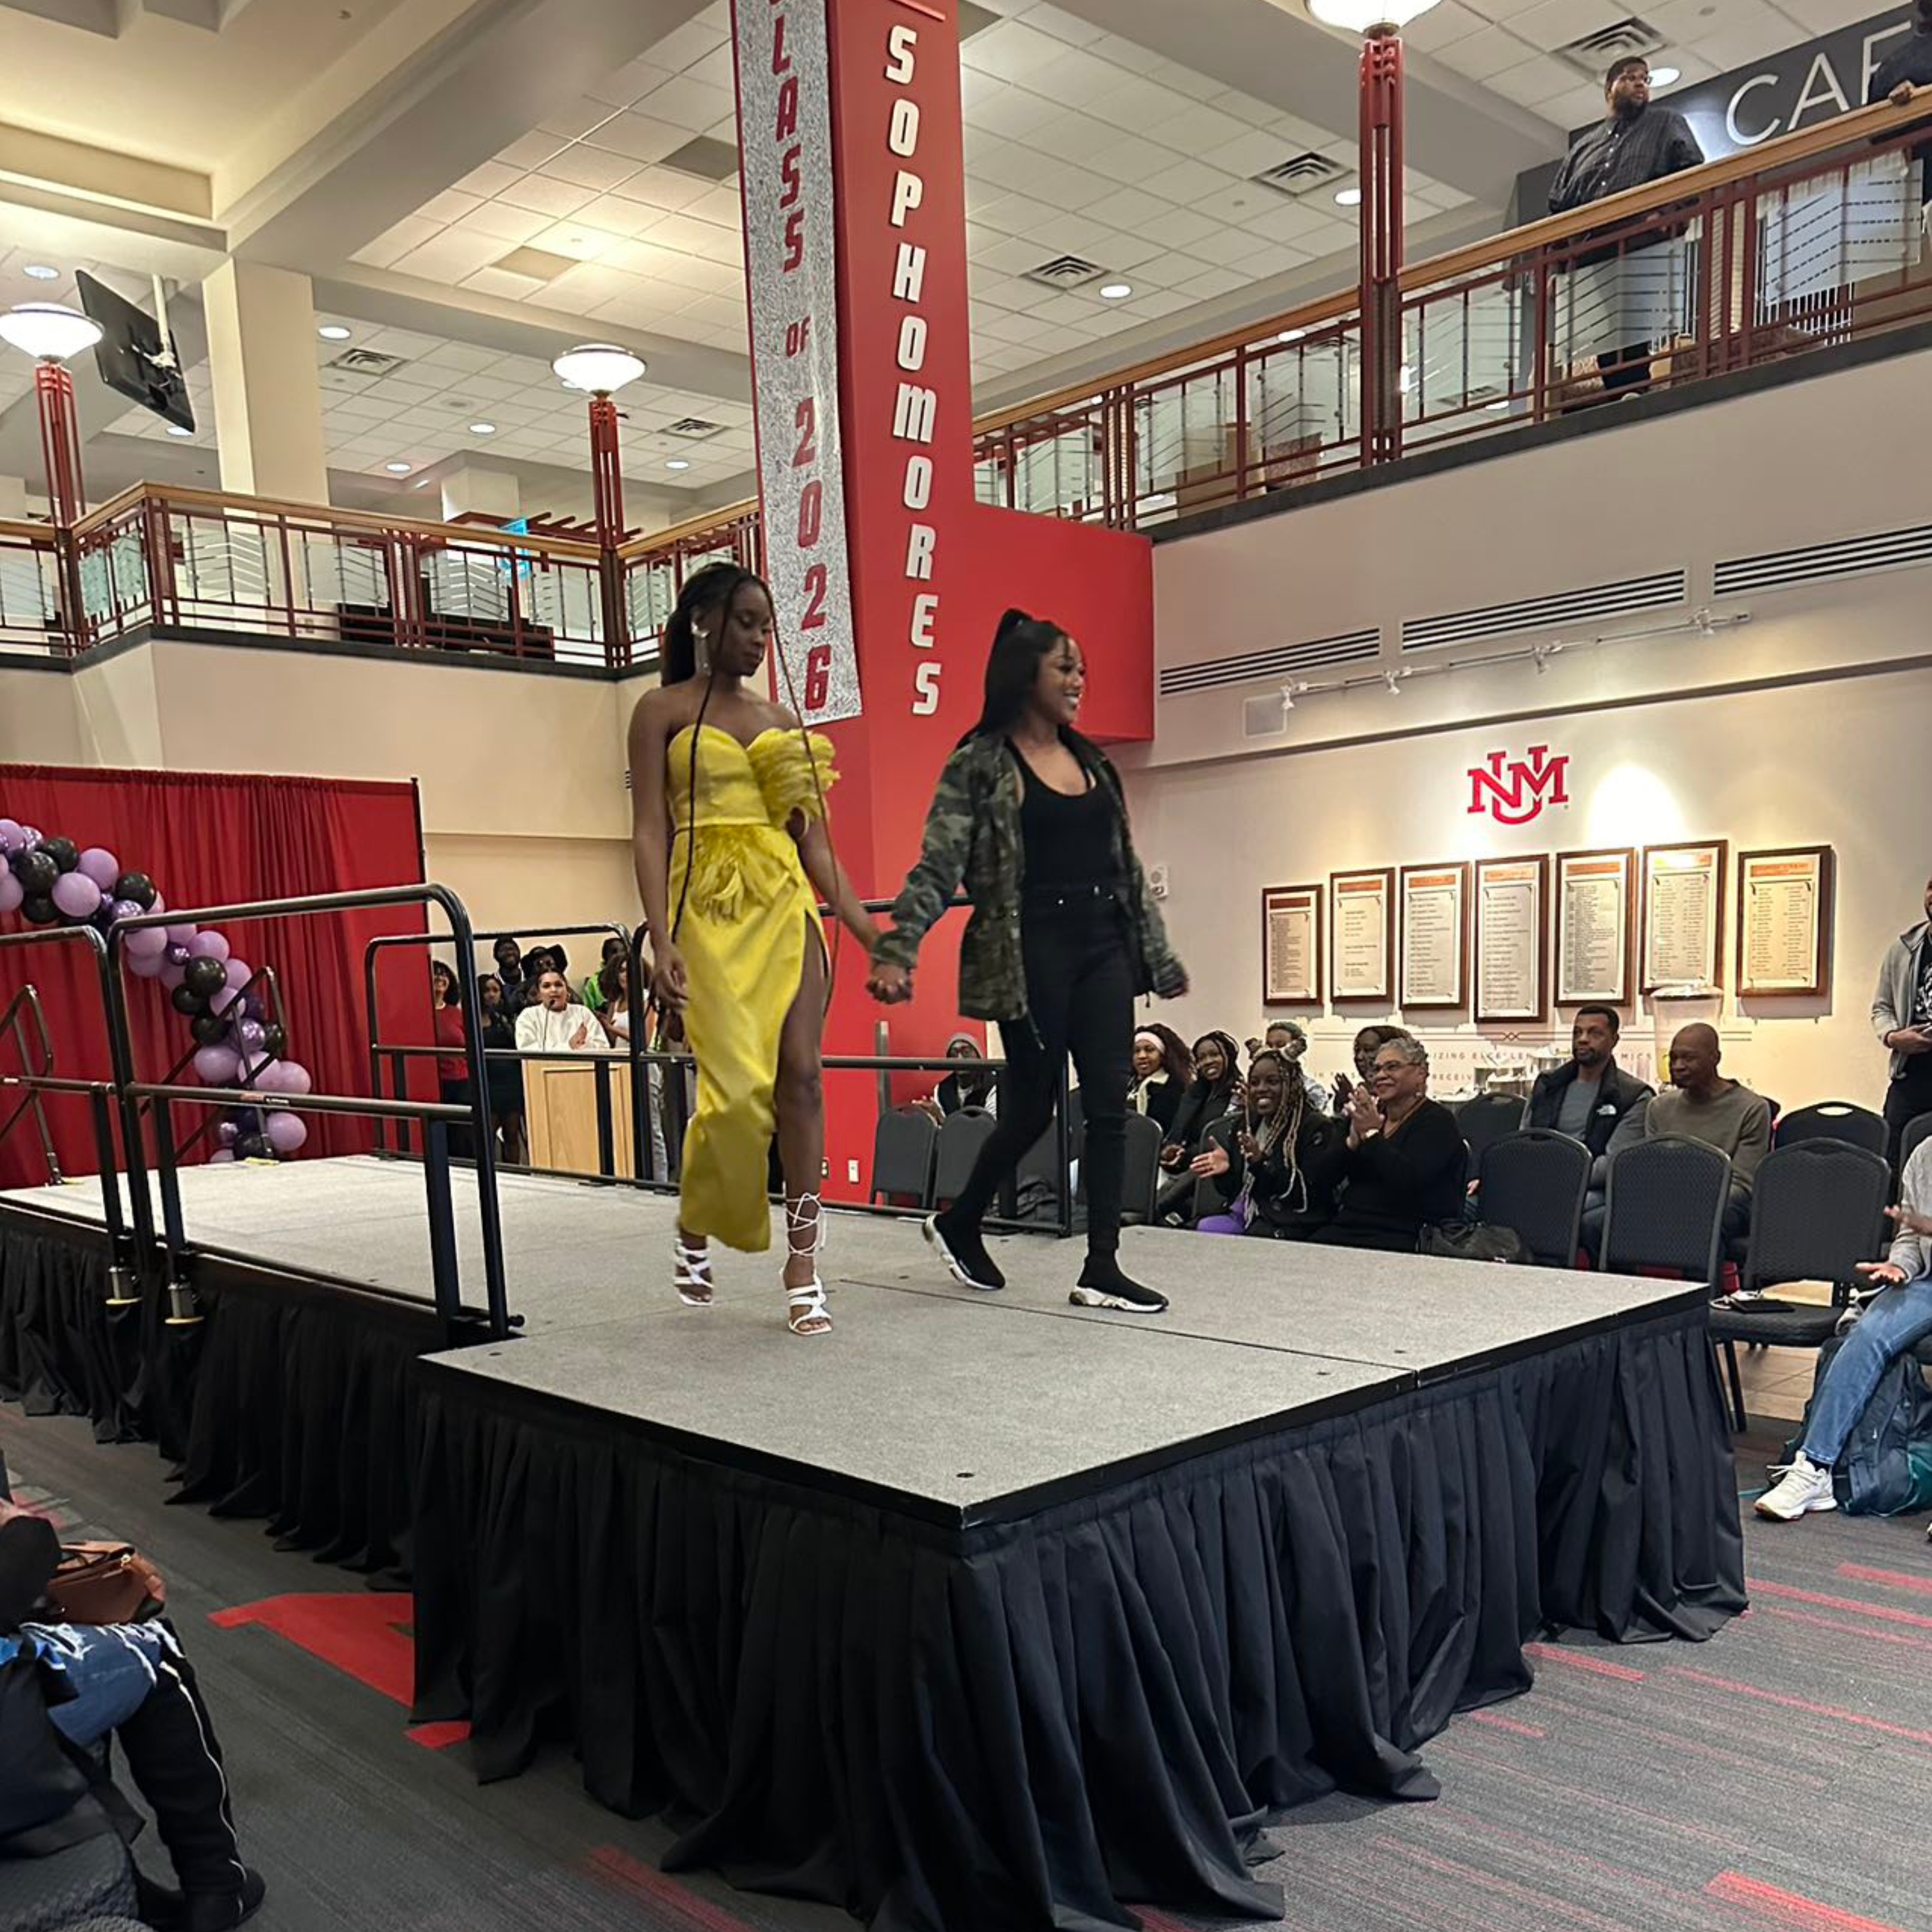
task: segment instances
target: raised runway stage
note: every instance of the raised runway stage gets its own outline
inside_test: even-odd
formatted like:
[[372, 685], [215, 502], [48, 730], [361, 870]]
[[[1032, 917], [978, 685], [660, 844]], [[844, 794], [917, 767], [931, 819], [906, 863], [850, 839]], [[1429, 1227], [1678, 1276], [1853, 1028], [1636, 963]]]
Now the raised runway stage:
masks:
[[[1396, 1798], [1433, 1795], [1415, 1750], [1456, 1711], [1526, 1688], [1526, 1641], [1568, 1627], [1612, 1640], [1707, 1636], [1744, 1604], [1734, 1478], [1699, 1292], [1676, 1284], [1130, 1230], [1123, 1259], [1174, 1299], [1166, 1317], [1134, 1318], [1069, 1306], [1078, 1247], [1036, 1238], [998, 1244], [1010, 1289], [985, 1297], [948, 1283], [908, 1222], [835, 1215], [823, 1264], [836, 1333], [816, 1340], [788, 1334], [772, 1256], [718, 1256], [718, 1305], [690, 1310], [669, 1289], [670, 1202], [624, 1190], [506, 1177], [500, 1194], [519, 1340], [447, 1350], [427, 1310], [304, 1282], [304, 1269], [427, 1301], [428, 1257], [416, 1168], [369, 1160], [186, 1173], [183, 1208], [192, 1240], [260, 1258], [212, 1288], [192, 1433], [299, 1484], [293, 1519], [413, 1508], [420, 1717], [470, 1717], [484, 1775], [514, 1773], [547, 1736], [574, 1744], [594, 1795], [628, 1814], [663, 1810], [679, 1832], [676, 1860], [718, 1866], [740, 1883], [829, 1900], [886, 1929], [1125, 1925], [1132, 1902], [1266, 1918], [1282, 1905], [1245, 1868], [1268, 1814], [1337, 1785]], [[0, 1198], [1, 1261], [98, 1220], [84, 1186]], [[190, 1457], [190, 1488], [238, 1508], [238, 1496]], [[346, 1467], [353, 1504], [308, 1492]]]

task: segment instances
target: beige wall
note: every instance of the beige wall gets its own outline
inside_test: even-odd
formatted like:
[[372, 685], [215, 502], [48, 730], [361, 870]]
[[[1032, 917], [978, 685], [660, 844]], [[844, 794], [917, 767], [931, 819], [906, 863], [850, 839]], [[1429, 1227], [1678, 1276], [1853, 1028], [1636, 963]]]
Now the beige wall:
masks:
[[65, 675], [38, 670], [0, 669], [0, 762], [66, 764], [93, 761], [83, 748], [71, 679]]
[[[634, 923], [640, 916], [628, 840], [567, 840], [444, 833], [426, 835], [428, 876], [458, 892], [478, 930], [514, 929], [526, 943], [542, 935], [538, 928], [604, 922]], [[586, 971], [596, 962], [596, 945], [588, 943], [570, 947], [574, 965], [582, 952]]]

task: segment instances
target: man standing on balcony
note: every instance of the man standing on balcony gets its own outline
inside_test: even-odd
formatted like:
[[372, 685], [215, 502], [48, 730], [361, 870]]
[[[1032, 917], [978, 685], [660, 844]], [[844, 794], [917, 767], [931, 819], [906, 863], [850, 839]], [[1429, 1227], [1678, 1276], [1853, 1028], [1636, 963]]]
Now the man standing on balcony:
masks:
[[[1640, 56], [1625, 56], [1611, 64], [1606, 78], [1606, 119], [1579, 139], [1559, 170], [1550, 190], [1550, 211], [1559, 215], [1702, 164], [1705, 157], [1683, 116], [1652, 103], [1648, 62]], [[1615, 392], [1648, 381], [1650, 374], [1648, 340], [1597, 357], [1605, 392]], [[1663, 234], [1624, 245], [1615, 242], [1579, 256], [1576, 270], [1633, 254]]]
[[[1910, 34], [1884, 58], [1872, 73], [1867, 93], [1868, 106], [1888, 100], [1896, 106], [1909, 105], [1915, 89], [1932, 86], [1932, 0], [1915, 0]], [[1919, 166], [1921, 201], [1932, 206], [1932, 143], [1912, 148], [1908, 158]]]

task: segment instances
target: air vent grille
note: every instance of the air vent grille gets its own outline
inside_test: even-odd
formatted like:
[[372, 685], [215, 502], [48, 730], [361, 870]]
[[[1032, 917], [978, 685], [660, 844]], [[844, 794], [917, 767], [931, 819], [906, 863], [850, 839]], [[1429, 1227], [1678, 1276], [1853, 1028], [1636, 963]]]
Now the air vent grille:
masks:
[[1380, 629], [1372, 628], [1351, 633], [1225, 658], [1166, 668], [1160, 674], [1159, 688], [1161, 697], [1168, 698], [1375, 659], [1380, 652]]
[[579, 264], [575, 257], [531, 245], [523, 245], [508, 252], [492, 265], [499, 270], [542, 284], [550, 283]]
[[1606, 26], [1555, 50], [1555, 56], [1600, 84], [1610, 62], [1627, 56], [1647, 58], [1663, 50], [1665, 37], [1648, 22], [1634, 16]]
[[736, 145], [707, 136], [698, 136], [666, 157], [660, 165], [679, 172], [721, 184], [733, 178], [739, 170], [739, 152]]
[[1745, 557], [1720, 560], [1714, 566], [1713, 589], [1719, 596], [1740, 595], [1932, 563], [1932, 526], [1920, 526]]
[[1687, 574], [1682, 568], [1535, 598], [1467, 610], [1403, 622], [1401, 646], [1405, 652], [1432, 650], [1529, 632], [1558, 630], [1580, 623], [1680, 604], [1687, 598]]
[[718, 423], [697, 418], [684, 418], [669, 424], [663, 433], [692, 441], [704, 440], [718, 433], [723, 426]]
[[1100, 279], [1108, 272], [1103, 267], [1076, 256], [1065, 255], [1040, 264], [1025, 272], [1024, 278], [1058, 290], [1078, 287]]
[[1255, 182], [1290, 197], [1299, 197], [1341, 178], [1347, 171], [1341, 164], [1318, 152], [1307, 151], [1293, 156], [1253, 177]]
[[405, 365], [406, 358], [364, 348], [350, 348], [328, 362], [324, 367], [350, 375], [372, 377], [383, 376]]
[[984, 6], [975, 4], [975, 0], [959, 0], [958, 11], [958, 38], [962, 44], [979, 34], [1000, 22], [1003, 16]]

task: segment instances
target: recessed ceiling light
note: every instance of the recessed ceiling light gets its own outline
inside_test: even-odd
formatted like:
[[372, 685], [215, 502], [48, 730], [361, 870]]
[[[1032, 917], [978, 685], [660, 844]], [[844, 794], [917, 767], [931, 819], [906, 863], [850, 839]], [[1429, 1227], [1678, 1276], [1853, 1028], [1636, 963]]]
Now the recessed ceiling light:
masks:
[[1292, 343], [1304, 339], [1306, 334], [1306, 330], [1298, 328], [1288, 329], [1281, 332], [1277, 338], [1282, 344]]
[[346, 326], [336, 323], [320, 326], [317, 332], [321, 339], [332, 341], [343, 341], [351, 339], [352, 332]]
[[688, 460], [680, 458], [674, 458], [667, 460], [665, 466], [668, 471], [680, 472], [687, 470], [691, 466]]
[[1102, 299], [1110, 301], [1118, 301], [1130, 298], [1133, 292], [1132, 284], [1124, 282], [1114, 282], [1102, 285], [1097, 291]]
[[470, 434], [479, 436], [488, 436], [496, 433], [496, 427], [494, 423], [484, 421], [470, 422], [469, 426]]
[[194, 433], [191, 430], [177, 424], [170, 424], [166, 427], [166, 433], [169, 436], [178, 438], [187, 438], [191, 436]]
[[385, 466], [388, 472], [394, 475], [400, 476], [409, 474], [412, 466], [407, 462], [394, 461], [388, 464]]
[[1359, 206], [1363, 198], [1362, 190], [1358, 187], [1352, 187], [1339, 190], [1335, 195], [1334, 200], [1336, 205], [1346, 208], [1352, 208]]
[[59, 271], [56, 268], [45, 264], [32, 263], [24, 266], [23, 272], [28, 278], [42, 281], [58, 280]]
[[1664, 65], [1652, 68], [1650, 70], [1650, 81], [1653, 88], [1667, 87], [1674, 84], [1681, 78], [1681, 70], [1673, 66]]
[[411, 486], [415, 489], [420, 490], [428, 487], [434, 479], [428, 477], [424, 477], [419, 479]]

